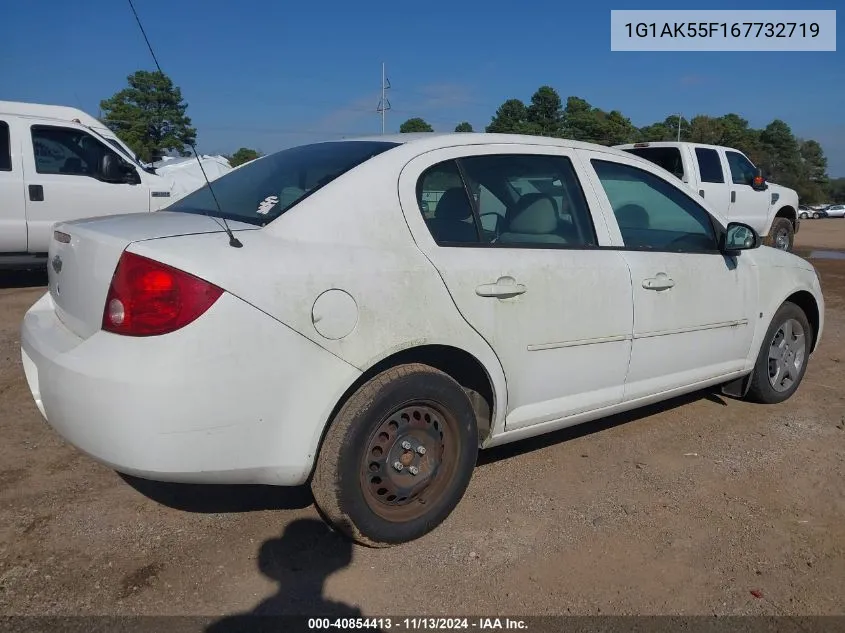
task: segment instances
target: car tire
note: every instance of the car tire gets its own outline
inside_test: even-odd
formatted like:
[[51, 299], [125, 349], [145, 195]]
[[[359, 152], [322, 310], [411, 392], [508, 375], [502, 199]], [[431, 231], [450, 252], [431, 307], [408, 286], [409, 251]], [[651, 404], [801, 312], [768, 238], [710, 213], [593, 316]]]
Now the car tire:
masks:
[[799, 216], [800, 219], [807, 219], [808, 217], [808, 213], [804, 212], [801, 212], [801, 213]]
[[330, 424], [317, 459], [311, 486], [317, 507], [328, 523], [360, 544], [372, 547], [387, 547], [415, 540], [431, 531], [443, 522], [461, 500], [471, 479], [479, 449], [478, 431], [474, 411], [466, 392], [450, 376], [430, 366], [419, 364], [406, 364], [386, 370], [366, 382], [343, 404]]
[[812, 216], [813, 219], [818, 219], [820, 218], [820, 214], [816, 212], [817, 213], [813, 213]]
[[791, 251], [794, 243], [794, 227], [792, 221], [787, 218], [779, 217], [774, 219], [769, 234], [766, 239], [766, 245], [786, 251]]
[[[805, 374], [815, 335], [803, 310], [792, 302], [786, 302], [778, 309], [767, 331], [759, 352], [751, 377], [750, 387], [746, 396], [749, 400], [764, 404], [776, 404], [787, 400], [795, 393]], [[785, 379], [788, 372], [789, 383]]]

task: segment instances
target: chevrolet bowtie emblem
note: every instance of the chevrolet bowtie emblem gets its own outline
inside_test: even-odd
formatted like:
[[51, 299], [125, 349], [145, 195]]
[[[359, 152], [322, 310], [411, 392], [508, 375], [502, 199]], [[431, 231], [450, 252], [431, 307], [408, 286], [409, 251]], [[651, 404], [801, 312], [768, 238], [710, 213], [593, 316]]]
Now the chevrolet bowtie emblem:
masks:
[[61, 272], [62, 266], [62, 260], [57, 254], [52, 260], [51, 264], [54, 271], [58, 274]]

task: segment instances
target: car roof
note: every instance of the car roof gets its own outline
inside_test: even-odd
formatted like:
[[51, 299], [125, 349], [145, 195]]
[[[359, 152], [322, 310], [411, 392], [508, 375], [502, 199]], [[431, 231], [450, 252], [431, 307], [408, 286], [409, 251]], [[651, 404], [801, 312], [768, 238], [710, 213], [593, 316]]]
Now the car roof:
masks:
[[380, 141], [398, 144], [420, 153], [448, 147], [496, 144], [510, 144], [533, 145], [556, 147], [564, 149], [580, 149], [607, 153], [630, 159], [632, 154], [610, 147], [591, 143], [551, 137], [528, 135], [475, 132], [426, 132], [422, 133], [409, 133], [373, 135], [350, 137], [328, 142], [363, 141]]

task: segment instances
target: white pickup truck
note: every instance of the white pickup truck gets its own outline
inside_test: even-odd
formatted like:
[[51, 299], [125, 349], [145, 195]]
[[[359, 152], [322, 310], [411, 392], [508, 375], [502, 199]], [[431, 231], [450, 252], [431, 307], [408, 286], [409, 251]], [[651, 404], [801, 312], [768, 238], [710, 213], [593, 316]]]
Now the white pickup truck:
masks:
[[792, 250], [795, 234], [800, 227], [797, 212], [799, 202], [797, 193], [791, 189], [767, 182], [759, 169], [739, 150], [726, 147], [685, 142], [647, 142], [614, 146], [617, 148], [639, 156], [669, 171], [693, 189], [713, 207], [731, 221], [741, 222], [749, 225], [761, 235], [767, 245], [787, 251]]
[[[97, 216], [156, 211], [203, 184], [181, 164], [156, 170], [139, 162], [136, 156], [114, 133], [93, 117], [78, 109], [53, 105], [0, 101], [0, 268], [26, 268], [44, 265], [54, 223]], [[207, 156], [214, 163], [205, 167], [211, 180], [232, 168]]]

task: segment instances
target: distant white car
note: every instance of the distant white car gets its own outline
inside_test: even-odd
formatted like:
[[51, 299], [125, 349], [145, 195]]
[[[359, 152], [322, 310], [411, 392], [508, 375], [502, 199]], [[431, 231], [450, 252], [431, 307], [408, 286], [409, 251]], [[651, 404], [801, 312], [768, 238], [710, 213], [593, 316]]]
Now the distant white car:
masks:
[[832, 218], [840, 218], [845, 217], [845, 205], [841, 204], [836, 204], [827, 207], [824, 211], [825, 211], [827, 217]]
[[[660, 167], [631, 154], [606, 147], [548, 138], [461, 133], [387, 136], [307, 145], [278, 152], [231, 171], [212, 184], [220, 209], [206, 186], [157, 214], [122, 215], [57, 224], [49, 248], [49, 291], [24, 315], [21, 359], [35, 403], [51, 426], [82, 451], [119, 471], [152, 479], [189, 482], [297, 485], [308, 482], [327, 520], [361, 543], [382, 546], [413, 540], [438, 526], [462, 499], [480, 449], [530, 437], [719, 384], [725, 393], [765, 403], [780, 403], [796, 392], [823, 331], [824, 301], [814, 266], [793, 254], [763, 246], [750, 226], [727, 222], [691, 190]], [[437, 199], [433, 214], [421, 213], [421, 200]]]

